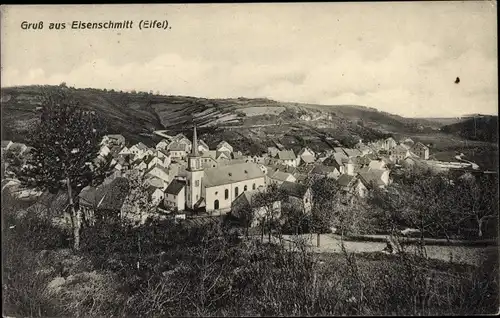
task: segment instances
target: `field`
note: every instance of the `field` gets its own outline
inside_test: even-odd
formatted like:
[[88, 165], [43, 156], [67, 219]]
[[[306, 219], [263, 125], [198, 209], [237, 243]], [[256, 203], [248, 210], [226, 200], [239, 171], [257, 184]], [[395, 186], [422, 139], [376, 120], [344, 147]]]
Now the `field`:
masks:
[[[155, 145], [161, 138], [151, 133], [156, 130], [166, 130], [167, 134], [174, 135], [181, 132], [191, 138], [193, 121], [200, 127], [201, 137], [212, 147], [222, 140], [226, 140], [238, 150], [248, 154], [257, 155], [276, 142], [296, 151], [306, 145], [317, 151], [322, 151], [331, 146], [324, 139], [338, 140], [345, 146], [351, 146], [361, 138], [365, 141], [376, 140], [392, 134], [397, 140], [408, 137], [426, 144], [431, 144], [431, 154], [437, 154], [456, 151], [463, 152], [468, 158], [489, 169], [496, 169], [497, 144], [466, 140], [451, 134], [445, 134], [439, 131], [441, 123], [435, 120], [407, 118], [379, 111], [368, 107], [352, 105], [319, 105], [283, 102], [264, 99], [235, 98], [231, 99], [209, 99], [184, 96], [166, 96], [143, 93], [130, 93], [92, 89], [81, 89], [67, 88], [84, 107], [94, 110], [108, 122], [108, 133], [122, 133], [130, 145], [140, 141], [149, 146]], [[38, 119], [39, 98], [46, 87], [38, 86], [2, 88], [2, 139], [9, 139], [23, 143], [30, 128]], [[301, 115], [311, 119], [302, 120]]]

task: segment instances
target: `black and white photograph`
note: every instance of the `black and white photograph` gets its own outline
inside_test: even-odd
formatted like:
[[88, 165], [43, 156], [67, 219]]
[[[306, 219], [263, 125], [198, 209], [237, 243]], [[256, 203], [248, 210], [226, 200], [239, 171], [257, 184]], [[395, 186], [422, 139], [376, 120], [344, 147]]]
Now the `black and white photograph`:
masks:
[[90, 317], [415, 316], [498, 315], [500, 307], [499, 291], [498, 102], [497, 1], [376, 1], [372, 2], [113, 4], [2, 5], [0, 9], [1, 73], [1, 145], [2, 317]]

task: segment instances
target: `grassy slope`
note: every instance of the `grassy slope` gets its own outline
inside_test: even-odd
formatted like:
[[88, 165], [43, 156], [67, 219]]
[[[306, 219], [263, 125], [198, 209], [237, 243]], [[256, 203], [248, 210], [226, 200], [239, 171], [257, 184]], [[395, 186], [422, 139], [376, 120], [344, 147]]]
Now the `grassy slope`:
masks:
[[[325, 139], [361, 138], [366, 141], [383, 137], [385, 132], [398, 138], [407, 137], [435, 145], [434, 152], [448, 151], [471, 148], [470, 141], [467, 145], [462, 138], [442, 134], [437, 130], [442, 124], [430, 120], [405, 118], [366, 107], [349, 105], [332, 106], [279, 102], [267, 99], [210, 99], [180, 96], [164, 96], [141, 93], [134, 94], [93, 89], [71, 89], [83, 105], [98, 112], [108, 121], [108, 133], [122, 133], [131, 144], [141, 141], [149, 145], [154, 144], [160, 139], [151, 134], [155, 130], [167, 129], [172, 134], [183, 132], [190, 138], [193, 119], [199, 127], [199, 135], [211, 148], [219, 141], [223, 139], [235, 145], [236, 150], [254, 154], [258, 153], [277, 142], [297, 151], [303, 146], [307, 145], [315, 150], [322, 150], [329, 147]], [[41, 92], [41, 86], [2, 88], [2, 138], [23, 142], [27, 132], [37, 120], [36, 101]], [[490, 144], [478, 143], [472, 146], [479, 147], [473, 152], [494, 152], [496, 148]], [[304, 114], [315, 118], [309, 122], [298, 119]], [[264, 127], [248, 127], [254, 125], [269, 125]], [[283, 112], [279, 113], [278, 108], [283, 108]]]
[[484, 116], [476, 119], [472, 118], [467, 119], [461, 122], [443, 126], [441, 130], [447, 133], [450, 133], [467, 139], [491, 142], [497, 142], [498, 128], [498, 116]]

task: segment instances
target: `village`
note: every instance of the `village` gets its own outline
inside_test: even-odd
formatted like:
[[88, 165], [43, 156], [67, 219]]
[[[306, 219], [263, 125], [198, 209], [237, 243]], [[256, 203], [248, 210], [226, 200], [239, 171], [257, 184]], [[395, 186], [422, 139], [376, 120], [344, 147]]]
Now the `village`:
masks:
[[[215, 149], [210, 149], [204, 141], [197, 138], [196, 127], [193, 127], [193, 141], [182, 134], [171, 136], [166, 135], [154, 148], [141, 143], [129, 145], [121, 134], [111, 134], [103, 137], [96, 160], [103, 162], [109, 159], [112, 173], [99, 186], [86, 186], [77, 197], [77, 204], [88, 220], [100, 210], [124, 216], [125, 202], [130, 193], [128, 178], [132, 172], [140, 176], [152, 208], [147, 211], [138, 211], [133, 216], [141, 225], [148, 219], [168, 218], [183, 219], [204, 216], [220, 216], [228, 214], [238, 217], [240, 207], [251, 203], [254, 195], [273, 185], [288, 196], [287, 201], [301, 208], [304, 213], [310, 213], [312, 206], [311, 178], [333, 178], [344, 193], [364, 198], [370, 189], [387, 187], [392, 181], [391, 175], [395, 170], [418, 166], [428, 167], [438, 171], [458, 169], [472, 170], [480, 168], [476, 164], [462, 160], [458, 155], [456, 162], [430, 160], [430, 147], [409, 138], [398, 141], [391, 137], [374, 142], [364, 143], [361, 139], [354, 148], [334, 147], [318, 153], [305, 146], [298, 154], [278, 143], [259, 156], [244, 156], [241, 151], [235, 151], [233, 146], [223, 140], [218, 143]], [[31, 189], [23, 189], [15, 174], [16, 161], [6, 160], [4, 168], [5, 177], [2, 183], [2, 191], [7, 188], [21, 198], [42, 197], [47, 196], [46, 200], [54, 200], [53, 194], [35, 192]], [[17, 165], [23, 165], [30, 152], [30, 146], [9, 141], [2, 141], [2, 155], [17, 158]], [[67, 194], [60, 192], [58, 202], [67, 206]], [[66, 211], [60, 222], [71, 223], [71, 216]], [[265, 213], [256, 208], [256, 215]], [[281, 202], [276, 202], [279, 211]]]

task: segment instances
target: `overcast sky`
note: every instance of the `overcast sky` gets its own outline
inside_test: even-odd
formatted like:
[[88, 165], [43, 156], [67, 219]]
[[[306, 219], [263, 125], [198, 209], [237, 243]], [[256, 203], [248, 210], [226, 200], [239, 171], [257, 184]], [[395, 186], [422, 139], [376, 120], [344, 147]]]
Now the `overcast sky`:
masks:
[[[345, 104], [363, 105], [405, 116], [457, 116], [467, 113], [497, 114], [497, 48], [496, 3], [490, 1], [472, 2], [455, 2], [363, 3], [217, 4], [159, 5], [17, 6], [2, 7], [1, 40], [2, 86], [66, 83], [78, 87], [91, 87], [127, 90], [159, 91], [164, 94], [197, 96], [210, 98], [243, 97], [266, 97], [278, 100], [332, 105]], [[120, 30], [72, 30], [69, 25], [75, 20], [94, 22], [132, 20], [135, 28]], [[171, 30], [140, 30], [136, 27], [141, 19], [168, 19]], [[35, 22], [44, 21], [44, 30], [21, 30], [22, 21]], [[66, 30], [48, 30], [48, 22], [66, 22]], [[454, 84], [456, 77], [460, 77], [460, 84]]]

